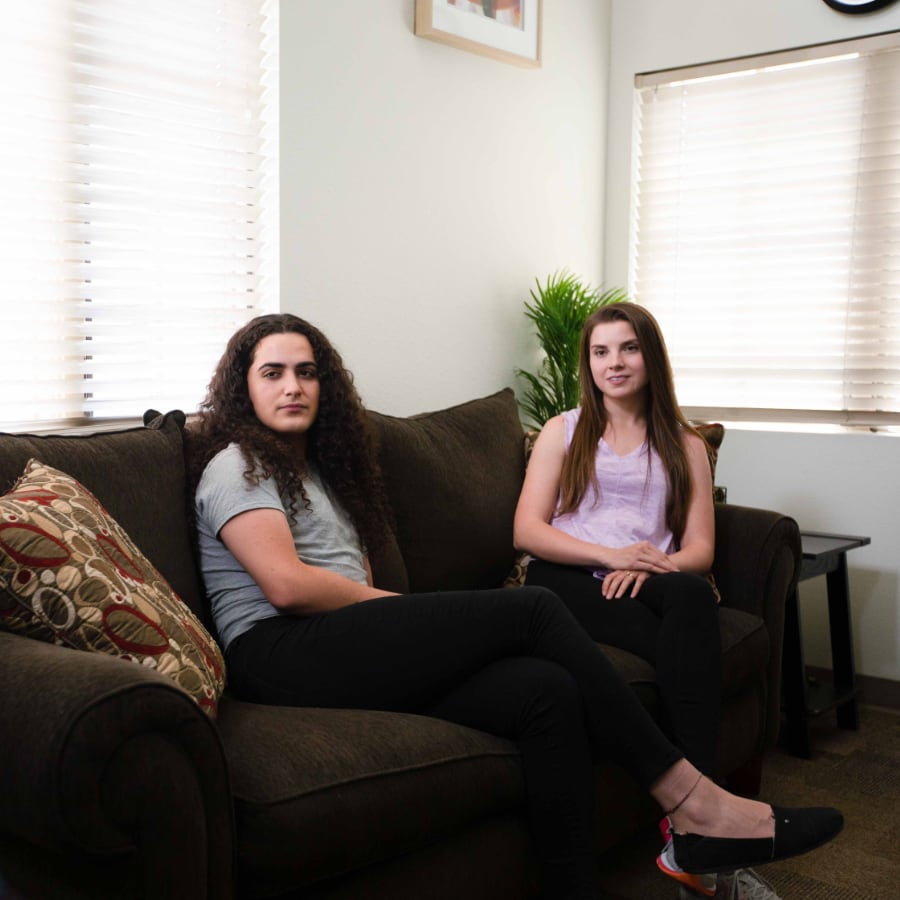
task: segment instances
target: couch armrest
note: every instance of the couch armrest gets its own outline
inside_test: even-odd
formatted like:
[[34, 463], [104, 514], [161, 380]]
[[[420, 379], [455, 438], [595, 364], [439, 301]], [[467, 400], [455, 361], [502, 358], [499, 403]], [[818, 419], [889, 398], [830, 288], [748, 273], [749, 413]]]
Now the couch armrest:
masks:
[[767, 703], [766, 746], [773, 747], [780, 725], [781, 669], [786, 599], [796, 587], [802, 555], [799, 528], [795, 520], [783, 514], [767, 510], [728, 504], [715, 504], [716, 546], [713, 572], [725, 606], [736, 608], [763, 618], [767, 626], [770, 642], [770, 656], [767, 675], [768, 699]]
[[787, 596], [795, 587], [801, 559], [801, 548], [798, 524], [791, 518], [773, 511], [728, 504], [715, 504], [716, 546], [713, 570], [725, 604], [762, 617], [768, 623], [783, 622], [784, 607]]
[[216, 726], [176, 685], [152, 670], [105, 655], [76, 651], [4, 632], [0, 634], [0, 755], [4, 759], [0, 831], [67, 856], [98, 860], [131, 855], [138, 869], [137, 878], [146, 896], [232, 897], [234, 876], [233, 816], [227, 766]]

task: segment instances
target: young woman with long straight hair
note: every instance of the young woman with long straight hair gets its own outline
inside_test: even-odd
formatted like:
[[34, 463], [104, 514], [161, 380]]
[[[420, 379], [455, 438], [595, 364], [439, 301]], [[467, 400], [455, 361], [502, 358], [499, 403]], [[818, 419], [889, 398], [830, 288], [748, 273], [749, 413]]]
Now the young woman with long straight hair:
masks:
[[[695, 767], [714, 777], [721, 696], [721, 645], [716, 594], [705, 576], [711, 569], [715, 542], [711, 474], [705, 442], [686, 419], [677, 402], [671, 366], [660, 326], [648, 310], [627, 301], [600, 307], [584, 324], [580, 348], [580, 406], [548, 420], [536, 441], [517, 508], [514, 527], [516, 547], [532, 554], [525, 583], [545, 587], [557, 594], [593, 639], [634, 652], [655, 667], [665, 730]], [[678, 871], [663, 856], [659, 865], [677, 877]]]

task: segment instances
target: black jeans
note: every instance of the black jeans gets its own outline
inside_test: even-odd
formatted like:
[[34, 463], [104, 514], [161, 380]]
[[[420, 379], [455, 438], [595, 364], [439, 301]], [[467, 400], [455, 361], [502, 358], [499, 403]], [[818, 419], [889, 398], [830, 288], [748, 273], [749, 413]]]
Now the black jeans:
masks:
[[601, 592], [601, 582], [585, 569], [533, 559], [527, 569], [526, 584], [545, 586], [557, 594], [593, 639], [634, 653], [655, 667], [665, 729], [685, 755], [698, 769], [713, 778], [715, 771], [721, 697], [721, 642], [718, 608], [711, 586], [703, 576], [679, 572], [654, 575], [643, 584], [636, 598], [605, 599]]
[[259, 622], [230, 644], [226, 652], [230, 687], [243, 699], [262, 703], [403, 711], [431, 715], [515, 740], [521, 748], [527, 793], [529, 825], [544, 867], [545, 894], [555, 899], [595, 897], [595, 862], [593, 854], [591, 756], [598, 753], [616, 758], [646, 789], [684, 755], [665, 737], [594, 642], [550, 590], [529, 588], [425, 594], [378, 598], [307, 618], [282, 615]]

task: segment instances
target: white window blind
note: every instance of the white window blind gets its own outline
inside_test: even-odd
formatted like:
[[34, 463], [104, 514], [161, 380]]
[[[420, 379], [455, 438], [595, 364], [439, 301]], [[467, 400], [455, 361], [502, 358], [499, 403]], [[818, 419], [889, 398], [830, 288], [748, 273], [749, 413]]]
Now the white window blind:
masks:
[[662, 325], [673, 361], [680, 401], [692, 415], [736, 420], [816, 422], [875, 426], [900, 423], [900, 34], [640, 77], [636, 84], [633, 202], [629, 287], [633, 297], [653, 311]]
[[103, 419], [139, 418], [146, 408], [195, 410], [228, 336], [251, 316], [278, 306], [277, 0], [30, 0], [5, 7], [0, 35], [0, 264], [3, 276], [0, 292], [0, 428], [11, 430]]

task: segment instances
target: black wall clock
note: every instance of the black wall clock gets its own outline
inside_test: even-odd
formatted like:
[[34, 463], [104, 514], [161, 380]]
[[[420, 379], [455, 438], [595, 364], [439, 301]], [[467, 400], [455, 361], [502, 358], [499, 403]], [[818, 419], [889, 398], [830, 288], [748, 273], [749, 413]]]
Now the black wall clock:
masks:
[[896, 0], [823, 0], [827, 5], [836, 10], [843, 13], [855, 14], [866, 13], [882, 8], [896, 2]]

